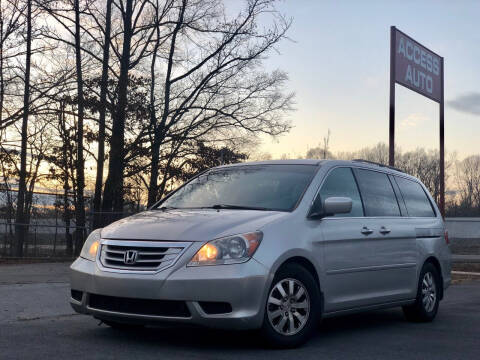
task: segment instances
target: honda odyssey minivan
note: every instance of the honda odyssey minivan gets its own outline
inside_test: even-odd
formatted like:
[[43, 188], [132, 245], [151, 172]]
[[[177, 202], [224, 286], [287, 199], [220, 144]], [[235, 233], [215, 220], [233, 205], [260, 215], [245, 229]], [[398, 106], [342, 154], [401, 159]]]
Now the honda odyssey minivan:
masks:
[[320, 319], [359, 311], [401, 306], [407, 320], [421, 322], [431, 321], [436, 317], [440, 301], [450, 283], [451, 258], [445, 226], [437, 206], [425, 187], [419, 180], [396, 169], [365, 161], [301, 160], [285, 160], [245, 163], [216, 167], [196, 176], [148, 210], [93, 231], [86, 241], [79, 258], [71, 265], [71, 305], [79, 313], [89, 314], [113, 327], [124, 328], [170, 322], [234, 329], [258, 329], [273, 346], [292, 347], [304, 343], [314, 331]]

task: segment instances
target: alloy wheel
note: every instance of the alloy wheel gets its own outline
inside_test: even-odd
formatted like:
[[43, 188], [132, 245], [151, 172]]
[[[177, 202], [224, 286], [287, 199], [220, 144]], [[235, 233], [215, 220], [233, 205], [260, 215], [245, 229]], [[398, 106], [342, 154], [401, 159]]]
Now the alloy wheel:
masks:
[[426, 272], [423, 278], [422, 283], [422, 301], [424, 308], [427, 312], [431, 312], [434, 308], [436, 303], [436, 295], [437, 297], [436, 289], [436, 285], [433, 276], [431, 272]]
[[300, 281], [291, 278], [287, 278], [279, 281], [272, 289], [269, 295], [267, 306], [267, 312], [270, 323], [275, 330], [280, 334], [289, 336], [298, 333], [304, 327], [308, 320], [310, 313], [310, 301], [307, 289]]

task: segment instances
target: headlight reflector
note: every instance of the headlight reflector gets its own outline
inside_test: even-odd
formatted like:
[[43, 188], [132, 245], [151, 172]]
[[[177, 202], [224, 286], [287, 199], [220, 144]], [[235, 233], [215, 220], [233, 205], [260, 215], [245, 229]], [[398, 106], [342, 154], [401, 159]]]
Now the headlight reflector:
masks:
[[210, 261], [215, 260], [218, 255], [219, 250], [215, 245], [208, 243], [207, 243], [198, 251], [196, 255], [197, 261]]
[[231, 264], [242, 263], [248, 261], [258, 247], [263, 237], [263, 233], [259, 231], [257, 232], [235, 235], [210, 241], [200, 248], [188, 264], [188, 266], [216, 265], [225, 264]]
[[97, 229], [93, 231], [92, 231], [87, 238], [82, 248], [80, 255], [83, 258], [91, 261], [95, 261], [96, 256], [99, 249], [101, 229]]

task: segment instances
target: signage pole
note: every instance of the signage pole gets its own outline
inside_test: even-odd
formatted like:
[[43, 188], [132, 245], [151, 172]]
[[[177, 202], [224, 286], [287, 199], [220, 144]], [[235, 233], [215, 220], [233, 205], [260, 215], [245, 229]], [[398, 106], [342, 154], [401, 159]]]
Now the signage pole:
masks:
[[389, 117], [389, 165], [394, 167], [395, 163], [394, 153], [395, 139], [395, 58], [396, 36], [396, 31], [395, 26], [391, 26], [390, 53], [390, 94]]
[[433, 52], [415, 40], [399, 30], [395, 26], [391, 26], [390, 41], [390, 95], [389, 118], [389, 166], [395, 166], [395, 84], [397, 83], [430, 99], [439, 103], [440, 107], [439, 112], [439, 130], [440, 134], [439, 161], [439, 196], [438, 203], [442, 216], [445, 217], [445, 160], [444, 137], [444, 58]]
[[439, 153], [440, 159], [440, 210], [443, 217], [445, 218], [445, 171], [444, 167], [445, 163], [444, 156], [444, 59], [442, 56], [441, 61], [441, 90], [440, 113], [440, 145], [439, 149], [440, 155]]

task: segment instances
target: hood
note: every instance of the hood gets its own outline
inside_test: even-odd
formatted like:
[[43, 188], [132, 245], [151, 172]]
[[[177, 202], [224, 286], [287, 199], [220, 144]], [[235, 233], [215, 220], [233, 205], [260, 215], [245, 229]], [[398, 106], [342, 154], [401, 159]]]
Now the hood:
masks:
[[268, 223], [289, 215], [291, 213], [274, 211], [210, 209], [176, 209], [163, 211], [159, 210], [151, 210], [117, 221], [102, 229], [101, 237], [105, 239], [154, 240], [181, 241], [205, 241], [225, 236], [259, 230]]

